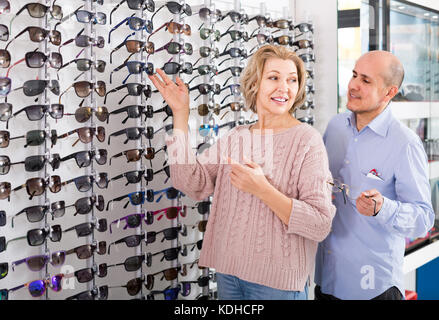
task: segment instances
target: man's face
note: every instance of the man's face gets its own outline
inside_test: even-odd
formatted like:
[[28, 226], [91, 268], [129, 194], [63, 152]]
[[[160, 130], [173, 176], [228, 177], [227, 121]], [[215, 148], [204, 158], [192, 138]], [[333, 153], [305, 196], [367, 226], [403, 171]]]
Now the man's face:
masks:
[[348, 85], [347, 104], [347, 108], [351, 111], [358, 114], [378, 111], [381, 107], [385, 107], [387, 103], [386, 97], [388, 90], [380, 73], [385, 67], [384, 63], [375, 57], [363, 56], [357, 62], [353, 71], [352, 77]]

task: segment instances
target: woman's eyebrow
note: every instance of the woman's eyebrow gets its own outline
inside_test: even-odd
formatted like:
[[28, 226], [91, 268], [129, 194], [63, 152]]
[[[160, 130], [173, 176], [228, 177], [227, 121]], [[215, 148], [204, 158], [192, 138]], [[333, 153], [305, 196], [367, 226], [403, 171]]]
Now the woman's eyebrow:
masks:
[[[273, 72], [276, 73], [280, 74], [282, 73], [276, 70], [269, 70], [271, 71], [267, 71], [267, 73]], [[297, 72], [290, 72], [292, 73], [288, 73], [291, 75], [297, 75]]]

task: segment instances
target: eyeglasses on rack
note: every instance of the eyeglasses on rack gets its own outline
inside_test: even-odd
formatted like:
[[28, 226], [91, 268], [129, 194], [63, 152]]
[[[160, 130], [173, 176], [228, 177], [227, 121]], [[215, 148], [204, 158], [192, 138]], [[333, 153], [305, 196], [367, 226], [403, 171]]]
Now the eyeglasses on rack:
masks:
[[127, 181], [125, 185], [126, 186], [129, 184], [135, 184], [140, 182], [143, 176], [147, 183], [153, 180], [154, 174], [157, 174], [162, 171], [165, 171], [166, 174], [169, 175], [169, 168], [168, 166], [158, 171], [154, 172], [153, 169], [137, 170], [126, 172], [110, 179], [110, 182], [118, 180], [124, 177], [125, 177]]
[[94, 136], [96, 136], [99, 142], [104, 142], [105, 140], [105, 128], [101, 126], [96, 127], [86, 127], [78, 128], [74, 130], [68, 132], [57, 137], [58, 139], [62, 139], [67, 137], [76, 133], [78, 134], [78, 139], [71, 145], [74, 146], [80, 141], [86, 144], [91, 142]]
[[69, 44], [75, 42], [76, 47], [80, 47], [84, 48], [87, 47], [91, 45], [96, 46], [99, 48], [104, 48], [105, 44], [105, 39], [101, 36], [97, 36], [97, 38], [91, 38], [90, 36], [86, 35], [82, 35], [82, 32], [86, 29], [82, 29], [74, 38], [68, 40], [59, 46], [58, 51], [60, 52], [61, 48]]
[[159, 280], [167, 279], [165, 280], [170, 281], [177, 279], [179, 273], [183, 276], [187, 276], [187, 268], [185, 263], [183, 266], [179, 266], [162, 270], [156, 273], [146, 275], [147, 284], [146, 282], [146, 287], [148, 290], [152, 290], [154, 286], [154, 280], [155, 276], [160, 274], [163, 273], [163, 277]]
[[119, 226], [121, 221], [125, 221], [125, 225], [122, 230], [126, 230], [128, 228], [138, 228], [143, 220], [147, 225], [151, 225], [154, 221], [154, 217], [153, 213], [148, 211], [149, 212], [143, 213], [139, 213], [131, 214], [121, 218], [115, 220], [110, 223], [110, 233], [112, 233], [112, 226], [113, 224], [117, 224], [117, 229]]
[[61, 189], [61, 178], [57, 175], [53, 175], [47, 178], [31, 178], [27, 180], [25, 184], [18, 186], [11, 191], [14, 192], [21, 190], [22, 188], [26, 188], [26, 190], [29, 196], [29, 200], [32, 200], [33, 197], [42, 195], [46, 190], [47, 187], [53, 193], [58, 193]]
[[60, 53], [55, 52], [51, 52], [50, 55], [46, 55], [42, 52], [36, 50], [39, 50], [37, 49], [26, 53], [23, 59], [19, 60], [9, 67], [7, 72], [6, 77], [9, 77], [10, 72], [13, 67], [23, 62], [26, 62], [27, 67], [32, 68], [40, 68], [44, 66], [48, 62], [50, 67], [56, 69], [60, 69], [63, 63], [63, 59]]
[[[107, 204], [106, 210], [108, 211], [109, 205], [113, 202], [117, 201], [121, 201], [126, 198], [129, 199], [124, 206], [125, 209], [128, 205], [130, 203], [135, 206], [143, 204], [145, 201], [152, 202], [154, 201], [155, 195], [165, 193], [168, 199], [171, 200], [175, 199], [179, 196], [185, 195], [173, 187], [169, 187], [161, 190], [155, 191], [153, 189], [149, 189], [145, 191], [139, 191], [133, 192], [117, 198], [110, 200]], [[155, 201], [158, 202], [162, 199], [162, 195]]]
[[122, 25], [124, 24], [128, 25], [131, 30], [136, 31], [145, 30], [149, 33], [151, 34], [153, 30], [153, 26], [151, 20], [142, 19], [137, 17], [131, 16], [132, 17], [127, 17], [111, 29], [108, 36], [108, 43], [112, 42], [111, 41], [111, 33], [115, 31], [117, 29]]
[[154, 231], [150, 231], [146, 233], [146, 244], [150, 244], [155, 242], [158, 235], [162, 233], [163, 233], [163, 237], [161, 241], [162, 243], [166, 240], [170, 241], [173, 240], [177, 239], [177, 238], [180, 232], [183, 236], [187, 234], [185, 228], [184, 228], [180, 225], [181, 226], [166, 228], [164, 229], [156, 232]]
[[107, 300], [108, 298], [108, 287], [107, 285], [103, 285], [98, 288], [96, 287], [90, 290], [84, 291], [69, 297], [65, 299], [68, 300]]
[[0, 133], [0, 148], [5, 148], [9, 146], [9, 142], [12, 140], [24, 138], [26, 139], [26, 144], [24, 145], [25, 149], [28, 146], [38, 146], [42, 144], [46, 141], [46, 138], [50, 138], [51, 142], [51, 148], [55, 145], [57, 141], [57, 135], [56, 130], [52, 129], [49, 136], [46, 130], [32, 130], [28, 132], [23, 136], [11, 137], [9, 131], [1, 130]]
[[112, 15], [122, 4], [126, 2], [129, 9], [134, 10], [138, 10], [142, 9], [142, 11], [146, 9], [150, 12], [154, 12], [155, 10], [155, 4], [153, 0], [122, 0], [121, 2], [114, 7], [110, 13], [110, 24], [112, 24]]
[[49, 36], [49, 40], [53, 45], [58, 46], [60, 45], [62, 40], [60, 31], [54, 30], [47, 30], [40, 27], [32, 26], [29, 27], [27, 27], [17, 34], [13, 39], [9, 41], [4, 50], [8, 50], [7, 49], [12, 42], [23, 34], [27, 32], [29, 32], [29, 37], [32, 42], [41, 42]]
[[170, 248], [162, 250], [153, 254], [149, 252], [146, 255], [146, 265], [149, 267], [153, 266], [152, 265], [152, 257], [158, 255], [163, 254], [163, 256], [160, 261], [162, 262], [164, 260], [169, 261], [176, 260], [178, 257], [179, 252], [182, 256], [186, 256], [187, 255], [187, 251], [183, 250], [181, 246], [177, 246], [179, 247]]
[[88, 121], [91, 117], [94, 114], [99, 121], [103, 122], [107, 121], [108, 123], [109, 113], [107, 107], [103, 106], [95, 108], [89, 107], [80, 107], [76, 109], [75, 113], [66, 113], [63, 115], [70, 116], [75, 116], [75, 120], [80, 123], [84, 123]]
[[124, 144], [128, 143], [129, 140], [136, 140], [140, 139], [143, 134], [147, 139], [153, 139], [154, 135], [154, 131], [153, 127], [148, 126], [146, 127], [132, 127], [123, 129], [113, 133], [109, 135], [108, 140], [108, 145], [110, 145], [110, 140], [112, 136], [116, 137], [124, 134], [126, 135], [126, 139], [124, 142]]
[[20, 164], [24, 164], [25, 168], [25, 171], [30, 172], [36, 172], [41, 170], [45, 167], [46, 161], [51, 165], [53, 170], [59, 169], [60, 159], [59, 154], [52, 154], [50, 158], [44, 155], [38, 155], [30, 156], [26, 157], [24, 161], [21, 161], [12, 163], [9, 157], [4, 155], [0, 156], [0, 175], [4, 175], [9, 173], [10, 167], [14, 165]]
[[142, 285], [144, 282], [144, 276], [142, 277], [140, 277], [129, 280], [126, 284], [127, 285], [113, 286], [107, 287], [110, 288], [126, 288], [127, 292], [130, 296], [134, 296], [138, 294], [140, 292]]
[[75, 253], [78, 259], [87, 259], [91, 257], [96, 250], [99, 255], [105, 255], [107, 251], [107, 248], [106, 241], [101, 241], [98, 243], [88, 244], [79, 246], [69, 250], [66, 250], [66, 256]]
[[47, 228], [35, 229], [29, 230], [26, 236], [14, 238], [7, 241], [3, 248], [0, 244], [0, 252], [1, 252], [7, 249], [8, 245], [12, 242], [27, 239], [29, 246], [39, 246], [43, 244], [48, 237], [53, 242], [60, 242], [62, 235], [62, 230], [60, 225], [54, 225]]
[[[145, 116], [145, 120], [144, 118], [145, 122], [147, 118], [152, 118], [154, 113], [153, 106], [151, 105], [143, 106], [145, 105], [129, 105], [110, 112], [109, 115], [116, 115], [125, 112], [127, 113], [127, 117], [122, 120], [122, 124], [125, 124], [128, 119], [134, 119], [139, 118], [143, 113]], [[107, 123], [108, 123], [109, 117], [108, 115], [107, 119]]]
[[106, 104], [106, 100], [109, 94], [112, 93], [116, 92], [125, 88], [129, 89], [128, 90], [128, 94], [127, 94], [117, 103], [120, 104], [124, 101], [126, 97], [131, 96], [139, 96], [143, 93], [144, 94], [146, 98], [150, 98], [152, 93], [150, 85], [146, 85], [138, 83], [126, 83], [109, 91], [105, 96], [104, 100], [104, 104]]
[[61, 184], [63, 186], [67, 185], [74, 182], [76, 187], [78, 191], [83, 192], [87, 192], [92, 188], [93, 184], [94, 181], [100, 189], [106, 189], [108, 186], [108, 182], [109, 184], [107, 173], [99, 173], [95, 176], [96, 175], [85, 175], [74, 178], [66, 181]]
[[173, 1], [167, 1], [166, 3], [157, 9], [154, 13], [151, 18], [151, 22], [152, 21], [154, 17], [162, 8], [166, 7], [170, 13], [177, 14], [181, 14], [185, 13], [188, 17], [192, 15], [192, 10], [191, 6], [187, 4], [183, 4], [183, 5], [177, 2]]
[[92, 160], [95, 159], [96, 163], [100, 165], [104, 165], [107, 161], [108, 153], [106, 149], [97, 149], [99, 150], [82, 151], [76, 152], [69, 155], [60, 159], [61, 162], [70, 160], [71, 159], [75, 159], [76, 163], [79, 168], [87, 167], [91, 165]]
[[14, 21], [16, 17], [22, 13], [23, 11], [27, 10], [29, 15], [33, 18], [42, 18], [46, 16], [48, 11], [49, 12], [51, 17], [56, 20], [61, 20], [63, 17], [63, 12], [61, 6], [57, 5], [53, 5], [50, 7], [40, 3], [32, 2], [33, 3], [28, 3], [24, 5], [21, 9], [19, 9], [12, 19], [10, 21], [10, 30], [11, 28], [12, 22]]
[[110, 165], [113, 158], [118, 158], [122, 156], [126, 156], [127, 163], [139, 161], [142, 155], [144, 155], [145, 159], [150, 160], [154, 159], [155, 153], [156, 153], [154, 149], [155, 148], [147, 147], [149, 148], [135, 149], [130, 149], [114, 155], [110, 158]]
[[126, 77], [122, 82], [122, 84], [125, 84], [129, 77], [134, 74], [139, 74], [143, 72], [143, 71], [147, 73], [149, 75], [153, 75], [154, 73], [154, 66], [153, 64], [148, 62], [148, 63], [137, 61], [126, 61], [121, 65], [113, 70], [110, 74], [110, 83], [112, 83], [112, 74], [120, 70], [126, 66], [128, 70], [129, 74]]
[[63, 274], [58, 274], [43, 280], [35, 280], [13, 288], [8, 290], [8, 294], [10, 293], [26, 287], [33, 298], [37, 298], [43, 296], [47, 289], [48, 288], [52, 289], [55, 292], [60, 292], [62, 289], [62, 280], [70, 276]]
[[55, 267], [59, 267], [63, 265], [65, 261], [66, 256], [65, 251], [58, 251], [48, 254], [38, 255], [32, 256], [19, 260], [12, 262], [11, 267], [14, 272], [15, 268], [21, 264], [25, 263], [30, 271], [36, 271], [34, 272], [40, 271], [49, 263]]
[[88, 222], [79, 224], [65, 230], [64, 229], [64, 233], [75, 230], [78, 238], [87, 236], [91, 235], [94, 229], [95, 229], [100, 232], [105, 232], [107, 229], [107, 220], [105, 219], [100, 219], [96, 222], [98, 223]]
[[146, 51], [148, 54], [152, 54], [155, 52], [155, 48], [154, 43], [153, 43], [149, 41], [145, 42], [140, 40], [129, 40], [127, 39], [133, 35], [131, 34], [126, 37], [124, 41], [113, 49], [110, 54], [110, 63], [112, 63], [112, 57], [113, 53], [117, 51], [125, 45], [127, 52], [132, 54], [125, 60], [128, 60], [131, 56], [131, 55], [139, 52], [142, 50]]
[[20, 87], [13, 89], [13, 91], [17, 91], [21, 89], [23, 89], [23, 93], [27, 96], [31, 97], [34, 96], [39, 95], [44, 92], [44, 91], [47, 87], [53, 94], [58, 95], [60, 94], [60, 89], [58, 80], [29, 80], [25, 81], [22, 87]]
[[169, 31], [172, 34], [183, 34], [189, 36], [191, 35], [191, 29], [190, 25], [186, 24], [182, 24], [171, 21], [165, 23], [160, 27], [155, 30], [148, 36], [147, 40], [149, 43], [149, 39], [160, 30], [165, 27], [166, 27], [165, 31]]
[[75, 16], [78, 23], [91, 23], [96, 24], [105, 25], [107, 17], [105, 13], [101, 12], [95, 12], [97, 13], [92, 12], [82, 9], [85, 5], [82, 5], [79, 7], [73, 12], [68, 15], [62, 19], [60, 23], [62, 23], [68, 20], [73, 16]]
[[11, 227], [14, 228], [14, 220], [19, 216], [24, 213], [26, 213], [27, 220], [31, 223], [35, 222], [39, 222], [43, 220], [47, 213], [51, 212], [52, 216], [52, 221], [55, 215], [59, 216], [59, 209], [63, 210], [64, 206], [64, 201], [53, 202], [49, 207], [49, 205], [38, 205], [27, 207], [23, 209], [13, 216], [11, 220]]
[[124, 237], [116, 241], [109, 244], [108, 249], [108, 254], [110, 254], [110, 249], [112, 245], [115, 245], [123, 243], [129, 248], [136, 247], [140, 245], [141, 241], [145, 239], [145, 233], [141, 233], [143, 234], [136, 235], [132, 235]]

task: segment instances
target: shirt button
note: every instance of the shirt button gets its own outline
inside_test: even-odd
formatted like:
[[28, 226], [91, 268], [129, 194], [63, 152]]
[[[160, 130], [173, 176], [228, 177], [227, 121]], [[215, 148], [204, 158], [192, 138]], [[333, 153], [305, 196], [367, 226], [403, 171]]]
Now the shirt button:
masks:
[[347, 160], [344, 162], [347, 164], [351, 163]]

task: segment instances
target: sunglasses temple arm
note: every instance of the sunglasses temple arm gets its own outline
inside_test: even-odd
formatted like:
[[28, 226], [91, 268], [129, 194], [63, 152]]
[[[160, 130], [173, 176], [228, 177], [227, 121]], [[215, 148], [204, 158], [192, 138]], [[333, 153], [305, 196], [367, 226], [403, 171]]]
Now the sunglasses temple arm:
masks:
[[116, 30], [120, 26], [127, 21], [129, 21], [128, 18], [126, 18], [123, 20], [111, 29], [108, 36], [108, 43], [112, 42], [111, 41], [111, 33]]
[[10, 242], [16, 241], [20, 240], [27, 239], [27, 236], [23, 236], [21, 237], [15, 238], [10, 240], [6, 242], [5, 249], [6, 250]]
[[122, 102], [126, 99], [125, 98], [129, 96], [129, 93], [125, 95], [118, 103], [119, 105], [123, 103]]
[[125, 1], [126, 3], [126, 0], [122, 0], [119, 4], [116, 5], [112, 11], [111, 11], [109, 16], [110, 20], [110, 26], [112, 23], [112, 15]]

